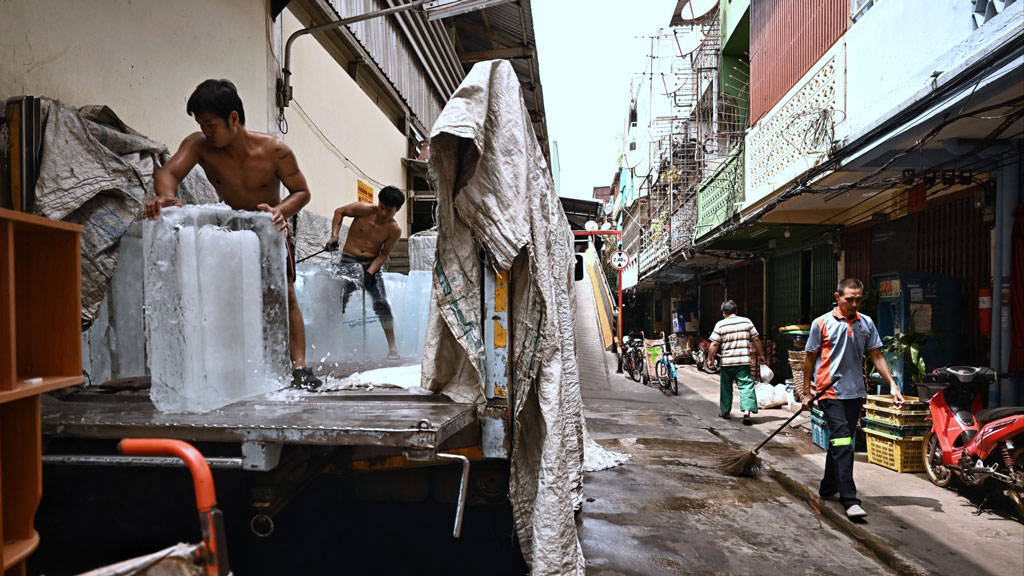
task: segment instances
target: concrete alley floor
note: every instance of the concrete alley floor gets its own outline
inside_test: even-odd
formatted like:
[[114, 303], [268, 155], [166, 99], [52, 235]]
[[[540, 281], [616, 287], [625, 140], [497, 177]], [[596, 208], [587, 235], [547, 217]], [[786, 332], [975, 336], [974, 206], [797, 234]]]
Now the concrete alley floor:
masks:
[[815, 495], [824, 465], [824, 452], [812, 443], [809, 419], [803, 415], [762, 450], [761, 455], [772, 471], [756, 479], [730, 477], [717, 471], [715, 458], [723, 448], [721, 437], [744, 449], [754, 447], [792, 415], [784, 409], [761, 410], [750, 427], [740, 425], [737, 394], [733, 421], [718, 418], [718, 376], [698, 372], [692, 365], [679, 367], [679, 396], [672, 396], [616, 373], [616, 356], [602, 350], [597, 338], [586, 333], [592, 319], [584, 296], [579, 298], [578, 355], [588, 429], [594, 440], [610, 450], [628, 453], [632, 459], [618, 467], [585, 475], [583, 508], [577, 521], [589, 575], [732, 574], [738, 575], [855, 574], [960, 574], [997, 575], [1024, 574], [1024, 525], [1013, 517], [1008, 499], [999, 495], [978, 515], [974, 514], [982, 494], [934, 487], [923, 474], [900, 474], [867, 462], [866, 453], [858, 453], [855, 474], [860, 497], [869, 515], [864, 522], [850, 523], [838, 502], [820, 502]]
[[824, 453], [811, 442], [808, 419], [801, 414], [802, 428], [787, 428], [760, 452], [773, 471], [757, 479], [727, 477], [715, 468], [715, 457], [724, 447], [717, 434], [742, 447], [753, 448], [792, 414], [783, 409], [764, 410], [754, 417], [754, 426], [744, 428], [737, 417], [727, 422], [717, 417], [718, 377], [698, 372], [693, 366], [680, 367], [680, 396], [670, 396], [615, 373], [615, 355], [599, 351], [605, 366], [585, 361], [581, 350], [581, 376], [588, 426], [592, 437], [606, 448], [631, 454], [631, 460], [618, 468], [586, 474], [579, 529], [590, 575], [731, 574], [743, 575], [788, 574], [1024, 574], [1024, 525], [1014, 519], [1005, 497], [991, 504], [994, 508], [974, 515], [979, 496], [933, 487], [923, 474], [899, 474], [867, 462], [865, 453], [858, 453], [855, 476], [868, 518], [855, 524], [848, 521], [838, 502], [820, 502], [815, 495], [824, 464]]

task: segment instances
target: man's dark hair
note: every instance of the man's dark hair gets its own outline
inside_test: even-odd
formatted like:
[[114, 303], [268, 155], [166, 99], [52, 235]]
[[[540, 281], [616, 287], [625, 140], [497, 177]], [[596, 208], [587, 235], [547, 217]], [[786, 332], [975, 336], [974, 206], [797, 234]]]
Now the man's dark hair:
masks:
[[843, 295], [845, 289], [864, 290], [864, 284], [859, 279], [855, 278], [846, 278], [838, 282], [836, 292]]
[[212, 113], [228, 122], [232, 111], [237, 111], [240, 124], [245, 125], [245, 115], [242, 102], [233, 83], [227, 80], [209, 79], [198, 85], [188, 100], [186, 110], [191, 117], [204, 113]]
[[721, 310], [723, 314], [735, 314], [737, 311], [737, 306], [735, 302], [730, 299], [726, 299], [721, 305]]
[[386, 186], [379, 192], [378, 197], [380, 204], [393, 207], [397, 209], [401, 208], [405, 201], [405, 197], [402, 191], [392, 186]]

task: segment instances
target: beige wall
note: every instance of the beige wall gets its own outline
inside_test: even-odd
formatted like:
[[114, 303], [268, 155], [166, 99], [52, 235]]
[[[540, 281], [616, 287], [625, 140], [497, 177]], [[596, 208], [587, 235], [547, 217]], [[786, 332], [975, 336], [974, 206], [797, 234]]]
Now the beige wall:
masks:
[[[274, 58], [267, 0], [0, 0], [0, 99], [23, 93], [54, 98], [72, 105], [103, 104], [110, 106], [128, 125], [151, 138], [164, 143], [173, 152], [184, 137], [198, 128], [185, 111], [186, 100], [198, 83], [207, 78], [227, 78], [236, 83], [245, 106], [247, 129], [263, 132], [276, 131], [277, 126], [268, 126], [268, 117], [276, 117], [273, 100], [274, 71], [281, 65]], [[329, 217], [337, 206], [357, 200], [357, 179], [368, 183], [377, 193], [384, 184], [405, 188], [405, 171], [400, 159], [406, 155], [405, 137], [314, 38], [308, 35], [294, 42], [292, 60], [294, 100], [285, 113], [290, 131], [283, 137], [293, 148], [311, 189], [312, 199], [307, 209]], [[301, 26], [288, 8], [283, 13], [284, 39]], [[407, 235], [406, 208], [395, 217]]]
[[57, 0], [5, 0], [0, 3], [0, 97], [25, 94], [55, 98], [72, 105], [103, 104], [110, 106], [128, 125], [151, 138], [167, 144], [173, 153], [184, 136], [198, 128], [185, 111], [186, 100], [198, 83], [208, 78], [228, 78], [238, 86], [246, 111], [248, 128], [260, 131], [267, 130], [267, 0], [97, 0], [79, 1]]
[[[310, 187], [312, 199], [306, 209], [330, 217], [335, 207], [357, 200], [357, 179], [373, 187], [375, 202], [377, 192], [386, 184], [405, 190], [405, 173], [401, 160], [407, 153], [405, 137], [367, 96], [328, 52], [311, 36], [303, 36], [293, 43], [291, 60], [293, 100], [286, 112], [289, 132], [283, 137], [293, 149]], [[282, 36], [286, 38], [302, 26], [289, 10], [285, 9]], [[408, 203], [396, 216], [405, 237], [408, 233], [406, 212]]]

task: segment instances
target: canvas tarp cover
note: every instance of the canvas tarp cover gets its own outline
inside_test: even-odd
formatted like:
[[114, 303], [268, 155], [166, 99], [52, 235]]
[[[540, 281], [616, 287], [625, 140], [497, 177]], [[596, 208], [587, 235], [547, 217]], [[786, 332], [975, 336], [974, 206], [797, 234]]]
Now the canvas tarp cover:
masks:
[[[156, 170], [170, 157], [166, 146], [146, 138], [126, 125], [106, 106], [88, 106], [77, 109], [55, 100], [44, 100], [46, 110], [34, 213], [51, 219], [68, 221], [83, 226], [81, 245], [82, 322], [87, 325], [93, 320], [100, 306], [117, 262], [119, 241], [132, 223], [142, 217], [144, 202], [153, 197], [153, 177]], [[198, 166], [179, 185], [178, 195], [185, 203], [200, 204], [217, 201], [216, 193]]]
[[[133, 222], [143, 217], [143, 206], [154, 196], [153, 179], [156, 171], [171, 157], [165, 144], [151, 140], [124, 124], [112, 110], [105, 106], [85, 106], [77, 109], [55, 100], [44, 99], [43, 143], [40, 156], [40, 174], [36, 184], [35, 213], [52, 219], [69, 221], [83, 226], [81, 246], [82, 300], [82, 322], [88, 326], [97, 314], [117, 262], [120, 239]], [[321, 251], [329, 235], [330, 219], [304, 210], [297, 215], [296, 258]], [[206, 204], [220, 201], [201, 167], [196, 165], [178, 186], [177, 196], [186, 204]]]
[[[458, 400], [485, 404], [481, 373], [484, 355], [481, 310], [481, 266], [511, 270], [511, 385], [513, 429], [511, 461], [510, 496], [521, 550], [534, 575], [584, 574], [585, 564], [574, 521], [574, 510], [582, 498], [583, 419], [575, 345], [572, 235], [531, 124], [517, 77], [508, 61], [489, 61], [476, 64], [446, 105], [431, 132], [430, 174], [438, 192], [437, 222], [438, 231], [432, 300], [422, 371], [422, 386]], [[477, 250], [482, 249], [487, 258], [482, 262]]]

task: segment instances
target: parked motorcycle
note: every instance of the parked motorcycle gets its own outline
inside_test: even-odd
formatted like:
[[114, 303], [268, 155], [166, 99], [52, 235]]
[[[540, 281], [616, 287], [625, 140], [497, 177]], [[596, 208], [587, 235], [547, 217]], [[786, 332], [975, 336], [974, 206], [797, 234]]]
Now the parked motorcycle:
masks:
[[630, 379], [638, 382], [642, 379], [644, 368], [644, 355], [643, 351], [644, 343], [644, 337], [642, 332], [634, 332], [623, 337], [622, 363], [623, 367]]
[[988, 368], [955, 366], [937, 369], [924, 377], [924, 382], [919, 385], [919, 397], [929, 402], [933, 427], [925, 436], [922, 446], [925, 470], [932, 483], [938, 486], [947, 486], [955, 476], [966, 485], [981, 485], [987, 481], [1000, 483], [1012, 501], [1018, 514], [1024, 519], [1024, 407], [1004, 407], [983, 409], [989, 383], [996, 379], [996, 373]]
[[719, 372], [721, 367], [721, 353], [716, 351], [715, 356], [710, 366], [707, 364], [707, 360], [711, 345], [710, 339], [706, 338], [702, 338], [693, 352], [693, 358], [698, 370], [714, 374]]

